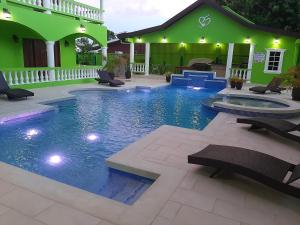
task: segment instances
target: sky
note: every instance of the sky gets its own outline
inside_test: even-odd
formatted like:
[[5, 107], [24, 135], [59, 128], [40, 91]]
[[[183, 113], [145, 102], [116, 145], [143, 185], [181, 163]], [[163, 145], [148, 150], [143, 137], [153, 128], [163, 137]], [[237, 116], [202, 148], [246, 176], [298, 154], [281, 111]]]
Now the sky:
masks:
[[[105, 25], [111, 30], [117, 33], [133, 31], [146, 28], [153, 26], [159, 25], [178, 13], [191, 4], [197, 0], [104, 0], [104, 7], [105, 11], [104, 18]], [[99, 8], [100, 0], [75, 0], [82, 3], [94, 6]]]

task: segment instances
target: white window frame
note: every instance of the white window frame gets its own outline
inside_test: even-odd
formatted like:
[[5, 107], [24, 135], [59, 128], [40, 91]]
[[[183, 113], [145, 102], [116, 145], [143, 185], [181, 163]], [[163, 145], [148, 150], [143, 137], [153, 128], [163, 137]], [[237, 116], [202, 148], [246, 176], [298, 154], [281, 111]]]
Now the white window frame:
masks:
[[[265, 64], [264, 73], [271, 74], [281, 74], [282, 72], [282, 68], [284, 56], [286, 49], [266, 49], [267, 53], [266, 55]], [[269, 65], [270, 53], [272, 52], [278, 52], [282, 53], [280, 55], [280, 59], [278, 67], [278, 70], [277, 71], [271, 70], [268, 69]]]

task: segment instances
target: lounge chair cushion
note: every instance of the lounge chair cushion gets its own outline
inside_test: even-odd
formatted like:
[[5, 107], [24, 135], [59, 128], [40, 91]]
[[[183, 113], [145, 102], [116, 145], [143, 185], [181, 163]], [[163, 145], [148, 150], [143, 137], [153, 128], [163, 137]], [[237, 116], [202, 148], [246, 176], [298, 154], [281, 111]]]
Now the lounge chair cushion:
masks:
[[114, 87], [117, 86], [123, 85], [126, 84], [122, 81], [118, 80], [110, 80], [109, 82], [110, 86]]
[[265, 178], [282, 182], [293, 165], [287, 162], [269, 155], [255, 151], [237, 147], [216, 145], [210, 145], [201, 151], [195, 154], [188, 156], [188, 161], [189, 163], [215, 167], [216, 168], [229, 171], [236, 172], [238, 167], [239, 172], [245, 175], [246, 174], [251, 177], [261, 176]]
[[263, 128], [271, 130], [275, 130], [274, 129], [278, 130], [282, 132], [288, 132], [295, 131], [298, 129], [299, 129], [300, 124], [298, 125], [293, 123], [286, 120], [275, 119], [271, 118], [263, 117], [256, 117], [252, 118], [239, 118], [237, 119], [237, 123], [240, 123], [253, 125], [258, 128]]
[[267, 90], [267, 88], [263, 86], [257, 86], [256, 87], [252, 87], [248, 90], [255, 92], [260, 93], [265, 93]]
[[14, 99], [23, 98], [27, 97], [34, 96], [34, 93], [24, 89], [10, 89], [5, 93], [9, 99]]

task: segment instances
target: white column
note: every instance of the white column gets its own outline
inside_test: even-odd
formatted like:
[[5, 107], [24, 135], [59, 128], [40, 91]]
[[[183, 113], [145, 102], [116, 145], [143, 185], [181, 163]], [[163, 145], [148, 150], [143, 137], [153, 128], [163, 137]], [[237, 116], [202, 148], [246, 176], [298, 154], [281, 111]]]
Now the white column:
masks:
[[250, 81], [251, 77], [253, 64], [254, 56], [255, 48], [255, 44], [251, 44], [250, 47], [249, 56], [248, 65], [247, 80]]
[[226, 71], [225, 77], [227, 80], [230, 76], [230, 71], [232, 67], [233, 56], [234, 50], [234, 43], [229, 43], [228, 50], [227, 60]]
[[150, 65], [150, 43], [146, 43], [145, 46], [145, 75], [147, 76], [149, 75]]
[[100, 0], [100, 20], [103, 21], [103, 16], [104, 8], [104, 4], [103, 0]]
[[107, 50], [109, 48], [105, 47], [102, 47], [102, 66], [104, 67], [107, 63], [108, 59], [108, 55]]
[[[47, 63], [48, 67], [53, 68], [55, 67], [55, 59], [54, 48], [55, 42], [53, 41], [46, 41], [47, 51]], [[49, 77], [50, 81], [55, 81], [55, 75], [54, 70], [50, 70], [49, 73]]]
[[43, 13], [50, 14], [51, 14], [51, 9], [50, 11], [51, 5], [51, 0], [44, 0], [43, 5], [44, 3], [44, 7], [48, 9], [49, 10], [47, 10]]
[[130, 43], [130, 64], [133, 64], [135, 61], [135, 47], [134, 43]]

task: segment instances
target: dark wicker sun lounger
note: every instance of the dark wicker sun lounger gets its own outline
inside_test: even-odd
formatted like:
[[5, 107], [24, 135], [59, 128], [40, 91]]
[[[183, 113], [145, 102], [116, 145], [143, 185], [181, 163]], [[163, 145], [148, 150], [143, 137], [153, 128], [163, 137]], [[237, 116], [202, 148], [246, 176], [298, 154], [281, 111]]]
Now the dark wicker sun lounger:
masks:
[[253, 92], [261, 94], [265, 94], [268, 91], [276, 93], [281, 93], [281, 89], [280, 86], [282, 82], [282, 79], [277, 77], [278, 78], [273, 78], [271, 82], [266, 86], [258, 86], [250, 88], [249, 90]]
[[202, 165], [218, 169], [212, 174], [212, 178], [222, 171], [227, 172], [237, 173], [255, 180], [261, 183], [284, 193], [300, 198], [300, 188], [291, 185], [300, 178], [300, 165], [295, 165], [290, 163], [266, 154], [251, 150], [236, 147], [215, 145], [210, 145], [196, 154], [188, 155], [188, 162], [192, 164]]
[[99, 78], [94, 79], [100, 84], [109, 83], [110, 86], [115, 87], [126, 84], [122, 81], [115, 79], [112, 77], [110, 75], [107, 71], [97, 71], [99, 76]]
[[257, 117], [255, 118], [239, 118], [237, 119], [237, 123], [239, 123], [248, 124], [252, 126], [248, 130], [253, 130], [266, 129], [279, 135], [286, 138], [300, 143], [300, 136], [297, 135], [290, 132], [296, 131], [300, 131], [300, 124], [295, 124], [285, 120], [276, 119], [261, 117]]
[[1, 71], [0, 72], [0, 95], [3, 94], [7, 95], [8, 99], [15, 99], [26, 98], [32, 96], [34, 96], [34, 93], [24, 89], [11, 89], [7, 83]]

